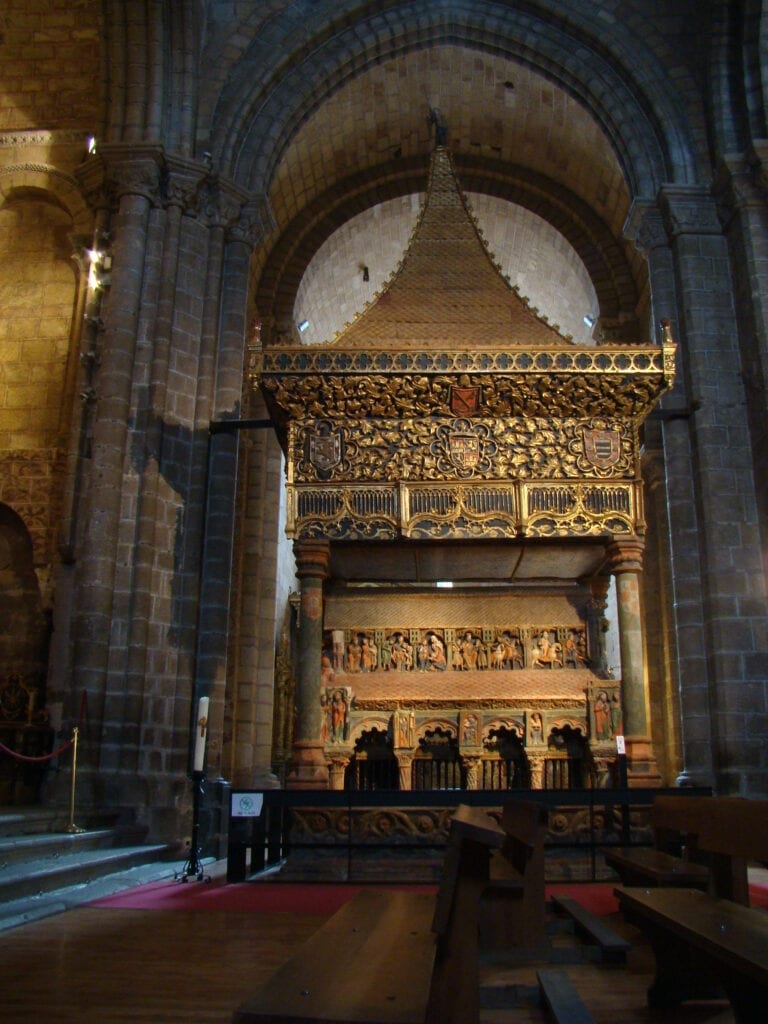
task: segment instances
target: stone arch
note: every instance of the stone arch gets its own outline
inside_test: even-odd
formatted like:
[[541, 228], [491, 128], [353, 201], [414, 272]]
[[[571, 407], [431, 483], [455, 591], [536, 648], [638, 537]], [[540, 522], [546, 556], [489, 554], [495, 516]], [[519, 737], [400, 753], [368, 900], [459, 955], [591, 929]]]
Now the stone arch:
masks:
[[455, 721], [445, 718], [434, 718], [420, 724], [416, 731], [416, 738], [417, 742], [427, 739], [429, 733], [441, 732], [449, 737], [450, 740], [455, 741], [458, 737], [458, 727]]
[[[328, 96], [370, 65], [410, 51], [449, 42], [511, 58], [530, 67], [554, 81], [587, 108], [609, 136], [634, 196], [653, 196], [664, 179], [688, 183], [696, 179], [696, 153], [686, 123], [678, 92], [667, 87], [667, 72], [654, 55], [637, 52], [638, 38], [619, 25], [613, 28], [607, 41], [604, 25], [599, 38], [585, 16], [540, 18], [529, 11], [514, 10], [491, 1], [475, 4], [470, 14], [454, 10], [451, 3], [433, 5], [417, 19], [409, 3], [371, 14], [365, 21], [345, 26], [333, 25], [311, 40], [305, 23], [301, 40], [280, 69], [275, 67], [268, 40], [274, 31], [284, 47], [286, 26], [279, 17], [270, 20], [232, 68], [214, 111], [211, 147], [225, 169], [256, 194], [266, 194], [273, 172], [296, 130]], [[631, 69], [643, 64], [643, 89]], [[331, 14], [326, 10], [318, 9], [316, 17]], [[285, 51], [273, 44], [273, 53]]]
[[720, 157], [746, 151], [755, 139], [762, 139], [766, 132], [766, 110], [768, 77], [763, 56], [768, 45], [768, 17], [763, 13], [761, 0], [747, 0], [742, 4], [720, 4], [719, 14], [713, 18], [710, 67], [720, 69], [711, 81], [711, 111], [717, 149]]
[[492, 734], [502, 730], [515, 735], [518, 739], [523, 740], [525, 736], [525, 727], [521, 718], [506, 717], [504, 718], [495, 718], [491, 721], [484, 724], [482, 730], [482, 742], [484, 746], [488, 745], [494, 740]]
[[[33, 562], [33, 548], [31, 536], [21, 516], [7, 504], [0, 503], [0, 667], [3, 675], [17, 674], [31, 681], [41, 695], [44, 688], [50, 630], [48, 619], [44, 612], [39, 584]], [[39, 696], [38, 707], [43, 702]]]
[[397, 789], [399, 784], [399, 771], [396, 757], [394, 753], [388, 719], [372, 716], [367, 718], [355, 728], [352, 739], [354, 745], [352, 755], [345, 771], [345, 788], [361, 790], [386, 789]]
[[559, 715], [550, 719], [548, 723], [549, 735], [555, 730], [561, 731], [567, 728], [571, 730], [575, 733], [579, 732], [586, 737], [587, 733], [587, 724], [585, 719], [571, 715]]
[[[524, 169], [476, 161], [458, 156], [456, 162], [462, 189], [504, 198], [539, 214], [562, 234], [582, 259], [597, 293], [601, 318], [633, 318], [638, 303], [639, 289], [625, 253], [606, 224], [577, 197], [560, 186]], [[296, 294], [303, 274], [313, 255], [334, 232], [355, 215], [384, 200], [423, 191], [427, 172], [426, 158], [405, 160], [354, 175], [321, 195], [287, 225], [273, 246], [256, 288], [255, 299], [257, 309], [266, 324], [275, 324], [277, 330], [289, 330]], [[269, 341], [267, 329], [263, 340]]]
[[390, 724], [390, 720], [388, 716], [384, 715], [376, 715], [374, 716], [369, 716], [355, 723], [350, 732], [349, 742], [353, 745], [359, 741], [364, 733], [374, 730], [388, 735]]
[[16, 165], [0, 168], [0, 206], [15, 196], [29, 194], [59, 207], [68, 214], [72, 224], [72, 234], [88, 239], [92, 230], [93, 216], [74, 178], [54, 167], [42, 165]]

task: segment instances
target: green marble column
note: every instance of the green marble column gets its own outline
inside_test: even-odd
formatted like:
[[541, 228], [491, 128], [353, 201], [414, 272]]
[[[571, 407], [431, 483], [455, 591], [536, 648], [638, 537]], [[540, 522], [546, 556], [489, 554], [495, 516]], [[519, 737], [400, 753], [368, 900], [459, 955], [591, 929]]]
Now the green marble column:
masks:
[[330, 547], [325, 540], [305, 540], [296, 542], [294, 549], [301, 592], [298, 637], [298, 655], [296, 693], [296, 725], [291, 762], [286, 780], [288, 788], [305, 789], [329, 789], [329, 768], [321, 738], [321, 718], [320, 693], [323, 615], [323, 582], [329, 575]]
[[614, 541], [607, 549], [610, 569], [616, 580], [618, 622], [621, 662], [622, 723], [626, 747], [629, 784], [636, 786], [660, 786], [661, 780], [656, 763], [649, 726], [643, 623], [641, 605], [639, 576], [642, 571], [643, 540], [635, 537]]

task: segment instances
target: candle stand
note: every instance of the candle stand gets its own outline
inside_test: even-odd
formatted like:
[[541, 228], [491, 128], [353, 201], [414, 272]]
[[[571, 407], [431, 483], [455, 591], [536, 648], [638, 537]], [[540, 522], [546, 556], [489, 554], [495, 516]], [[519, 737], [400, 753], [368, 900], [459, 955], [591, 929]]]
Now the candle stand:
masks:
[[201, 802], [204, 791], [204, 771], [195, 769], [192, 773], [193, 793], [193, 813], [189, 857], [180, 873], [175, 874], [176, 879], [185, 883], [192, 879], [199, 881], [211, 882], [211, 876], [206, 874], [200, 857], [201, 848], [199, 840]]

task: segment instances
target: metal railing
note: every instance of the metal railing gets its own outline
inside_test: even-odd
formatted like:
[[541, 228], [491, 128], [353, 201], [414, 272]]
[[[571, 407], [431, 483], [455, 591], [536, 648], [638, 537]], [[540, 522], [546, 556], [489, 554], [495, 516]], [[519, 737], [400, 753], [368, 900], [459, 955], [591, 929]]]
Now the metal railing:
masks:
[[[450, 814], [460, 803], [496, 809], [510, 796], [501, 791], [444, 789], [403, 792], [395, 790], [355, 791], [274, 790], [232, 790], [228, 841], [227, 880], [236, 883], [291, 862], [292, 856], [303, 858], [305, 865], [322, 864], [323, 858], [333, 858], [338, 878], [348, 881], [367, 876], [365, 866], [374, 856], [384, 863], [411, 855], [426, 866], [442, 859]], [[515, 790], [513, 798], [538, 802], [548, 809], [549, 827], [545, 843], [545, 855], [552, 864], [571, 858], [579, 864], [579, 881], [595, 881], [604, 876], [600, 848], [612, 845], [652, 845], [652, 834], [648, 824], [648, 812], [657, 794], [701, 796], [712, 794], [710, 788], [693, 788], [529, 790]], [[418, 819], [419, 808], [424, 810], [423, 818], [444, 816], [446, 828], [428, 830], [426, 836], [397, 835], [386, 828], [359, 830], [355, 823], [370, 823], [372, 812], [383, 813], [390, 823], [411, 815]], [[299, 825], [307, 820], [319, 822], [318, 835], [309, 836]], [[337, 822], [322, 834], [324, 825]]]

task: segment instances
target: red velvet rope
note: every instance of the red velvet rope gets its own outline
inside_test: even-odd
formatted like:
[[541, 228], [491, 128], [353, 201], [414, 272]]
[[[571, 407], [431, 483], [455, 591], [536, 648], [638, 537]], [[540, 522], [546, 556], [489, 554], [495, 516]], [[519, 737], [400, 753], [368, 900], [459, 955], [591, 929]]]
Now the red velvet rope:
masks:
[[[9, 748], [0, 741], [0, 752], [4, 753], [21, 762], [28, 763], [38, 763], [48, 761], [64, 752], [72, 746], [74, 742], [74, 736], [48, 755], [38, 756], [29, 756], [21, 754]], [[77, 728], [80, 727], [84, 719], [87, 703], [87, 696], [86, 691], [83, 691]]]

